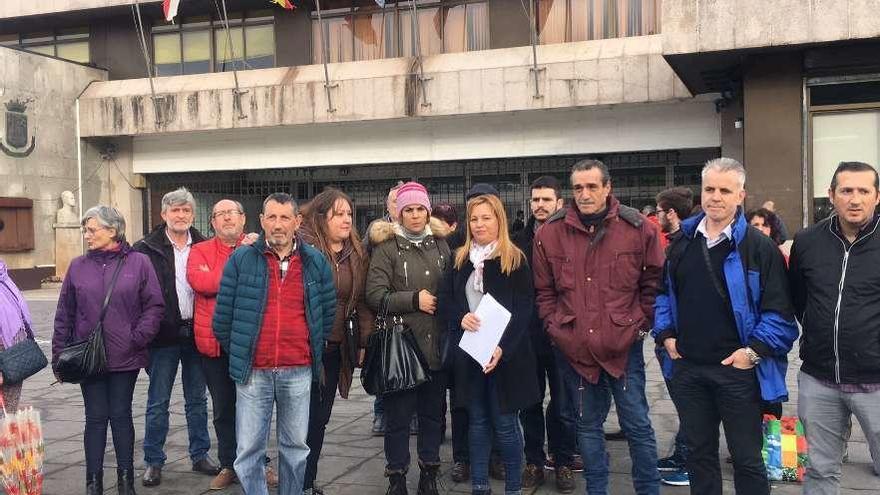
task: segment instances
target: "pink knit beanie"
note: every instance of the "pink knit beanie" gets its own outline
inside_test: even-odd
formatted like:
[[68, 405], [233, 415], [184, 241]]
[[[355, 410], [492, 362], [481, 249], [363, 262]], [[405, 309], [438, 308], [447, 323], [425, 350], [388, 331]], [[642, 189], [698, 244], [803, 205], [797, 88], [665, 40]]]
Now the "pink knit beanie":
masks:
[[398, 218], [404, 208], [411, 205], [420, 205], [425, 207], [430, 214], [431, 208], [429, 197], [426, 188], [422, 185], [416, 182], [407, 182], [398, 189], [396, 206]]

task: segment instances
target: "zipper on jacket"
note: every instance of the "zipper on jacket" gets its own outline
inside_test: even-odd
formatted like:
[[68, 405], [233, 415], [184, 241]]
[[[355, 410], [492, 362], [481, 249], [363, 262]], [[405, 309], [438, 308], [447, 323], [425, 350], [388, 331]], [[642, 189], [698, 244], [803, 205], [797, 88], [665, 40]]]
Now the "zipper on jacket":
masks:
[[409, 287], [408, 279], [408, 275], [407, 262], [405, 259], [403, 264], [405, 279], [405, 286]]
[[280, 309], [282, 302], [281, 296], [282, 294], [283, 278], [280, 279], [276, 296], [277, 297], [276, 312], [275, 351], [274, 362], [274, 366], [277, 367], [279, 362], [280, 336], [280, 328], [281, 318]]

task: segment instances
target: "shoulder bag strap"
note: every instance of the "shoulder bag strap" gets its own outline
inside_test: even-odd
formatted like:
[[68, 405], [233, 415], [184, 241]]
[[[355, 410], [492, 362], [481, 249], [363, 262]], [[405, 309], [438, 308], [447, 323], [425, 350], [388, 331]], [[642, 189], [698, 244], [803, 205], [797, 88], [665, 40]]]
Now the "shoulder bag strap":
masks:
[[104, 318], [105, 318], [110, 299], [118, 278], [119, 274], [127, 256], [123, 256], [118, 262], [114, 272], [103, 302], [102, 307], [101, 314], [100, 312], [99, 322], [103, 322]]

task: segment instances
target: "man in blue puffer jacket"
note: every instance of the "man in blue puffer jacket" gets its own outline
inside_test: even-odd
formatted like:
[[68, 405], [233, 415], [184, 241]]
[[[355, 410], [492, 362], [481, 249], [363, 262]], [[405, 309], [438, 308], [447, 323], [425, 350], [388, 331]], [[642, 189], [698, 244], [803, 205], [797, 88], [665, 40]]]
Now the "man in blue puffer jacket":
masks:
[[229, 356], [229, 373], [236, 385], [236, 428], [237, 454], [234, 466], [245, 495], [267, 495], [264, 460], [273, 407], [277, 403], [277, 428], [280, 465], [279, 495], [301, 494], [309, 449], [306, 443], [311, 385], [322, 378], [322, 356], [326, 338], [330, 334], [335, 315], [336, 295], [332, 270], [324, 256], [304, 242], [298, 242], [295, 233], [300, 223], [296, 204], [287, 193], [274, 193], [264, 201], [261, 222], [264, 233], [254, 244], [237, 249], [226, 263], [219, 289], [213, 321], [214, 332], [222, 348]]
[[674, 398], [690, 453], [687, 461], [692, 493], [722, 494], [722, 484], [718, 454], [719, 423], [723, 423], [734, 465], [736, 493], [767, 495], [770, 489], [762, 457], [761, 401], [778, 402], [787, 400], [785, 377], [788, 353], [798, 335], [782, 255], [773, 242], [745, 222], [741, 209], [744, 197], [745, 169], [736, 159], [720, 158], [708, 162], [702, 172], [702, 205], [705, 213], [685, 220], [682, 225], [683, 235], [671, 245], [664, 270], [664, 281], [655, 303], [655, 327], [652, 332], [660, 351], [664, 376], [671, 381]]

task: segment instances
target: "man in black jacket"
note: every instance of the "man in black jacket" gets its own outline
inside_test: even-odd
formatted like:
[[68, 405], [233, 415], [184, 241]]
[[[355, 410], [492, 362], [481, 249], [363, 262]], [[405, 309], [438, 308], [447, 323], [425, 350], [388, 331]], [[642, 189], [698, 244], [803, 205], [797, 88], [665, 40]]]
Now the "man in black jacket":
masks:
[[164, 298], [166, 311], [160, 324], [160, 331], [149, 348], [150, 359], [148, 373], [150, 380], [145, 417], [144, 448], [144, 460], [146, 467], [142, 480], [143, 486], [158, 486], [161, 482], [161, 470], [167, 458], [164, 448], [169, 426], [169, 405], [178, 365], [182, 364], [182, 376], [189, 441], [189, 452], [193, 471], [214, 476], [221, 470], [208, 457], [210, 439], [207, 424], [206, 382], [201, 366], [201, 360], [193, 339], [193, 319], [194, 293], [186, 278], [186, 266], [191, 246], [206, 239], [192, 226], [194, 217], [195, 201], [192, 194], [183, 187], [164, 195], [161, 205], [162, 224], [134, 245], [133, 249], [148, 256], [157, 274]]
[[[804, 494], [835, 494], [839, 492], [842, 460], [850, 416], [855, 415], [863, 429], [872, 453], [880, 452], [880, 300], [880, 218], [875, 211], [879, 200], [877, 170], [862, 162], [841, 162], [833, 175], [828, 195], [835, 211], [832, 216], [797, 234], [791, 250], [789, 274], [796, 315], [803, 327], [800, 350], [803, 362], [800, 373], [798, 413], [804, 425], [810, 452], [810, 462], [805, 475]], [[880, 476], [880, 458], [874, 457], [874, 470]]]
[[[560, 384], [553, 352], [542, 322], [535, 311], [531, 326], [532, 348], [536, 355], [539, 388], [541, 400], [529, 408], [521, 411], [520, 417], [523, 429], [526, 462], [522, 479], [523, 488], [530, 488], [540, 485], [544, 482], [545, 455], [544, 451], [545, 413], [543, 407], [543, 399], [547, 382], [549, 382], [550, 398], [546, 412], [546, 428], [549, 453], [554, 456], [557, 490], [562, 493], [571, 493], [575, 486], [572, 470], [572, 460], [576, 450], [576, 426], [573, 418], [559, 412], [559, 395], [564, 390]], [[536, 179], [531, 185], [530, 207], [532, 215], [525, 227], [515, 234], [512, 241], [523, 251], [531, 265], [534, 234], [542, 224], [563, 206], [560, 184], [555, 177], [543, 176]]]

